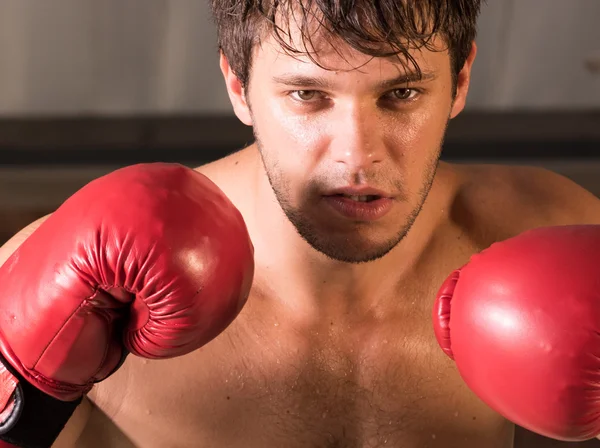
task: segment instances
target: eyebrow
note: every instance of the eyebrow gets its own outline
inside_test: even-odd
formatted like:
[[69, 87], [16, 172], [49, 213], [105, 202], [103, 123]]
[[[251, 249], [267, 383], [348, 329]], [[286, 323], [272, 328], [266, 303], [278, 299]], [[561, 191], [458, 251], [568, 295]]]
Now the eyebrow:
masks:
[[[282, 84], [289, 86], [320, 89], [330, 89], [334, 86], [331, 82], [323, 77], [314, 77], [290, 73], [286, 73], [278, 76], [273, 76], [272, 79], [275, 83]], [[421, 71], [421, 75], [415, 72], [404, 73], [394, 78], [382, 81], [376, 84], [376, 87], [380, 89], [387, 89], [396, 86], [416, 82], [429, 81], [437, 78], [437, 73], [426, 71]]]

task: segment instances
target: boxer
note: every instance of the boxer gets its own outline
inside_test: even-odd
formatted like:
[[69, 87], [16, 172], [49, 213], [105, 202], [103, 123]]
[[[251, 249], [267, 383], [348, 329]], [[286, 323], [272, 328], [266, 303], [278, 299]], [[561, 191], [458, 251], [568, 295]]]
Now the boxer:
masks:
[[[515, 439], [515, 423], [553, 435], [579, 439], [596, 436], [587, 432], [554, 425], [557, 414], [531, 421], [530, 403], [505, 405], [500, 398], [511, 385], [495, 383], [483, 390], [469, 374], [484, 348], [486, 340], [467, 345], [475, 315], [466, 312], [479, 296], [468, 292], [472, 269], [462, 268], [454, 290], [445, 278], [484, 250], [535, 229], [600, 224], [600, 200], [571, 181], [543, 169], [489, 165], [458, 165], [438, 161], [448, 122], [463, 110], [477, 48], [474, 41], [479, 2], [402, 1], [348, 2], [325, 0], [317, 3], [214, 1], [213, 8], [218, 30], [221, 69], [236, 116], [255, 131], [255, 143], [233, 154], [195, 170], [214, 184], [242, 215], [253, 249], [254, 277], [242, 310], [221, 305], [223, 299], [208, 298], [220, 312], [216, 328], [206, 319], [192, 331], [215, 336], [184, 344], [178, 352], [147, 353], [144, 347], [115, 338], [112, 346], [134, 354], [103, 367], [102, 375], [87, 375], [89, 364], [76, 362], [79, 345], [69, 342], [61, 345], [62, 353], [79, 387], [76, 396], [62, 397], [73, 408], [53, 447], [416, 447], [512, 447]], [[95, 242], [93, 257], [131, 258], [127, 245], [102, 245], [90, 229], [119, 227], [118, 201], [102, 201], [95, 205], [96, 226], [76, 225], [85, 215], [58, 212], [52, 225], [37, 222], [3, 247], [5, 279], [14, 263], [20, 263], [18, 283], [36, 288], [39, 269], [52, 273], [58, 260], [32, 248], [54, 240], [76, 247], [83, 242]], [[164, 243], [159, 253], [178, 260], [181, 270], [166, 278], [196, 278], [203, 269], [202, 250]], [[179, 213], [201, 224], [203, 213], [192, 204], [174, 205], [161, 218], [130, 215], [137, 239], [158, 240], [151, 223]], [[194, 240], [219, 241], [214, 247], [238, 248], [244, 232], [238, 227], [228, 247], [230, 232], [204, 234], [185, 219], [168, 222], [176, 230], [194, 233]], [[84, 329], [101, 342], [139, 320], [136, 313], [121, 311], [120, 326]], [[45, 320], [32, 319], [36, 326], [17, 335], [29, 339], [57, 323], [45, 312]], [[195, 300], [177, 295], [175, 304], [158, 300], [168, 308], [186, 309]], [[18, 382], [31, 386], [12, 360], [7, 367]], [[108, 289], [106, 300], [125, 301], [118, 290]], [[467, 336], [453, 341], [453, 328], [459, 323]], [[65, 285], [61, 277], [43, 285], [51, 290]], [[18, 251], [41, 231], [24, 258]], [[549, 251], [562, 237], [556, 234], [543, 244]], [[525, 278], [549, 275], [530, 266]], [[104, 179], [107, 188], [121, 177], [116, 173]], [[167, 337], [187, 329], [166, 327]], [[489, 335], [490, 352], [502, 350]], [[79, 252], [61, 252], [62, 256], [80, 259]], [[529, 303], [516, 296], [512, 308]], [[144, 302], [126, 301], [134, 311]], [[31, 356], [26, 346], [17, 358]], [[149, 180], [146, 196], [155, 197]], [[126, 264], [138, 274], [139, 263]], [[163, 165], [153, 172], [161, 180]], [[240, 264], [235, 272], [244, 272], [248, 264]], [[47, 303], [27, 295], [33, 303]], [[106, 344], [92, 346], [98, 353]], [[103, 209], [111, 220], [102, 221]], [[510, 380], [519, 381], [517, 369]]]

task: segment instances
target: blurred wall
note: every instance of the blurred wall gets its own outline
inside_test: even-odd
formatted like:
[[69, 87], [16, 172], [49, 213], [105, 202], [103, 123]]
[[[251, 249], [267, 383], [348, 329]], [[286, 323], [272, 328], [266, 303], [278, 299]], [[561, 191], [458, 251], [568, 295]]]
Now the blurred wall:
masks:
[[[0, 5], [0, 115], [81, 114], [85, 115], [179, 113], [230, 114], [231, 109], [219, 71], [214, 29], [208, 10], [208, 0], [1, 0]], [[484, 6], [479, 27], [479, 54], [475, 66], [468, 108], [472, 110], [555, 109], [575, 109], [600, 108], [600, 0], [488, 0]]]
[[0, 99], [0, 115], [79, 114], [92, 115], [170, 113], [230, 113], [230, 105], [219, 73], [214, 28], [208, 16], [208, 0], [56, 0], [47, 2], [36, 0], [1, 0], [0, 5]]
[[470, 108], [492, 110], [511, 110], [526, 109], [535, 111], [600, 109], [600, 25], [600, 0], [487, 0], [479, 24], [479, 36], [477, 41], [481, 50], [475, 63], [469, 101]]

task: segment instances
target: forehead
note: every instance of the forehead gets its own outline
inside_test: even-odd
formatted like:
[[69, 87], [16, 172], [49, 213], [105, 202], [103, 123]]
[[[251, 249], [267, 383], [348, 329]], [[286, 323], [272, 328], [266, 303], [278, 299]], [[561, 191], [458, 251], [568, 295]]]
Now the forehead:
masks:
[[310, 75], [314, 74], [322, 76], [347, 74], [368, 75], [377, 77], [386, 76], [397, 76], [401, 74], [427, 73], [438, 74], [447, 73], [450, 77], [450, 58], [446, 50], [434, 51], [425, 48], [410, 51], [411, 61], [401, 54], [387, 57], [375, 57], [361, 52], [355, 49], [347, 43], [342, 41], [326, 43], [309, 52], [300, 50], [292, 52], [285, 48], [271, 36], [255, 49], [253, 60], [254, 70], [274, 75], [280, 72], [301, 72]]
[[377, 55], [368, 54], [356, 48], [341, 36], [330, 33], [320, 22], [312, 21], [300, 24], [291, 19], [277, 29], [264, 34], [259, 43], [255, 47], [253, 57], [254, 63], [264, 63], [273, 68], [294, 66], [300, 69], [319, 69], [336, 72], [352, 71], [364, 69], [370, 66], [387, 67], [394, 68], [402, 72], [415, 71], [417, 67], [424, 71], [436, 71], [449, 65], [449, 55], [443, 38], [434, 35], [426, 45], [416, 45], [410, 42], [406, 43], [405, 54], [385, 43], [371, 44], [362, 41], [361, 45], [369, 45]]

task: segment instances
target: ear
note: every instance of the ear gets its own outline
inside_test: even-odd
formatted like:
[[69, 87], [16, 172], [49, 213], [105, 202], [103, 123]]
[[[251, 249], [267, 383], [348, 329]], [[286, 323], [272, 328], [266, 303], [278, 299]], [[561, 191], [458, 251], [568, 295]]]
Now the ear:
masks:
[[235, 113], [238, 118], [245, 124], [252, 127], [252, 121], [249, 107], [246, 98], [244, 89], [239, 79], [233, 72], [224, 54], [221, 51], [220, 56], [220, 66], [226, 85], [227, 91]]
[[477, 45], [473, 40], [471, 50], [462, 69], [457, 76], [457, 87], [450, 118], [456, 117], [464, 108], [466, 103], [466, 99], [470, 83], [471, 71], [477, 52]]

